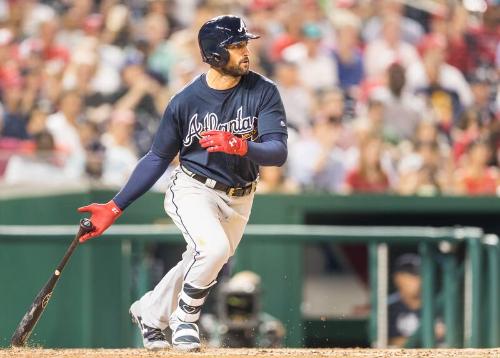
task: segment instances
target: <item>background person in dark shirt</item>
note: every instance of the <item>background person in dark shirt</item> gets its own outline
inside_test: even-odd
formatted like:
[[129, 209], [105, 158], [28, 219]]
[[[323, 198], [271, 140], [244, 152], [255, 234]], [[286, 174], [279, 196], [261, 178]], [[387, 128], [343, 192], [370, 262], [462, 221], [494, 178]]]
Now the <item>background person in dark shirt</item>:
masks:
[[[421, 279], [420, 274], [421, 260], [419, 256], [412, 253], [400, 255], [395, 261], [393, 277], [393, 281], [397, 291], [389, 296], [388, 305], [388, 314], [389, 346], [398, 347], [404, 347], [409, 337], [411, 337], [419, 327], [421, 318]], [[437, 319], [435, 325], [435, 335], [438, 342], [442, 342], [445, 332], [445, 328], [441, 319]]]
[[393, 281], [397, 291], [389, 296], [388, 304], [389, 326], [389, 345], [401, 347], [404, 346], [407, 340], [417, 329], [420, 323], [421, 293], [420, 262], [420, 257], [414, 254], [404, 254], [396, 259], [393, 276]]

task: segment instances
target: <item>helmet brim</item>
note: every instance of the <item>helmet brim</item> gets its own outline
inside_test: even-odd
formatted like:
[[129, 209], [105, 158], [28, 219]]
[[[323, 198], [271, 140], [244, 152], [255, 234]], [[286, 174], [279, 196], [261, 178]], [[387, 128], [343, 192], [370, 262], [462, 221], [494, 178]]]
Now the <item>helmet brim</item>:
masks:
[[256, 39], [260, 38], [260, 35], [258, 35], [251, 33], [247, 32], [245, 37], [248, 39]]
[[240, 42], [247, 41], [251, 39], [256, 39], [260, 38], [260, 36], [247, 32], [245, 33], [234, 37], [224, 45], [225, 46], [238, 43]]

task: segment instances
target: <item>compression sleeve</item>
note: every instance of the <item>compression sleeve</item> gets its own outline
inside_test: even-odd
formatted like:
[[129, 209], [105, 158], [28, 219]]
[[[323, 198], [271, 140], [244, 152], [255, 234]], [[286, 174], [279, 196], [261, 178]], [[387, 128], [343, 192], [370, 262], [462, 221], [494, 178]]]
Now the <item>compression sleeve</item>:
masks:
[[117, 194], [113, 199], [117, 206], [122, 210], [129, 206], [132, 202], [138, 198], [151, 188], [162, 175], [176, 154], [172, 152], [169, 157], [161, 157], [150, 150], [137, 164], [128, 181], [122, 189]]
[[255, 163], [264, 166], [280, 166], [285, 163], [287, 156], [287, 135], [280, 133], [270, 133], [261, 136], [261, 143], [248, 141], [248, 148], [247, 157]]

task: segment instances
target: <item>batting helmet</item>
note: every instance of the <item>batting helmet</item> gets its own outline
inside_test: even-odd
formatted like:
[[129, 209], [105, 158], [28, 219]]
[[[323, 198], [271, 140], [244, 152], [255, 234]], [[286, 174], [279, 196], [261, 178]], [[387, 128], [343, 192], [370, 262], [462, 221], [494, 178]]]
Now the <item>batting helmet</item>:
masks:
[[223, 67], [229, 61], [229, 53], [226, 47], [231, 44], [261, 37], [248, 32], [245, 24], [242, 18], [232, 15], [222, 15], [214, 18], [206, 22], [200, 29], [198, 36], [198, 41], [203, 61], [214, 67]]

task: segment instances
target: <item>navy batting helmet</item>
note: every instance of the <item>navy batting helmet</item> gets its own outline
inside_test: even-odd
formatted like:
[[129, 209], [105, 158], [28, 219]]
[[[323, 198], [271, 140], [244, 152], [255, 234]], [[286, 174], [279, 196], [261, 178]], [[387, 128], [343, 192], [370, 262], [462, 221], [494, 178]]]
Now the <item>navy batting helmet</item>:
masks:
[[232, 15], [222, 15], [214, 18], [206, 22], [200, 29], [198, 36], [199, 45], [203, 61], [215, 67], [223, 67], [229, 61], [229, 53], [226, 47], [231, 44], [261, 37], [248, 32], [245, 23], [240, 17]]

